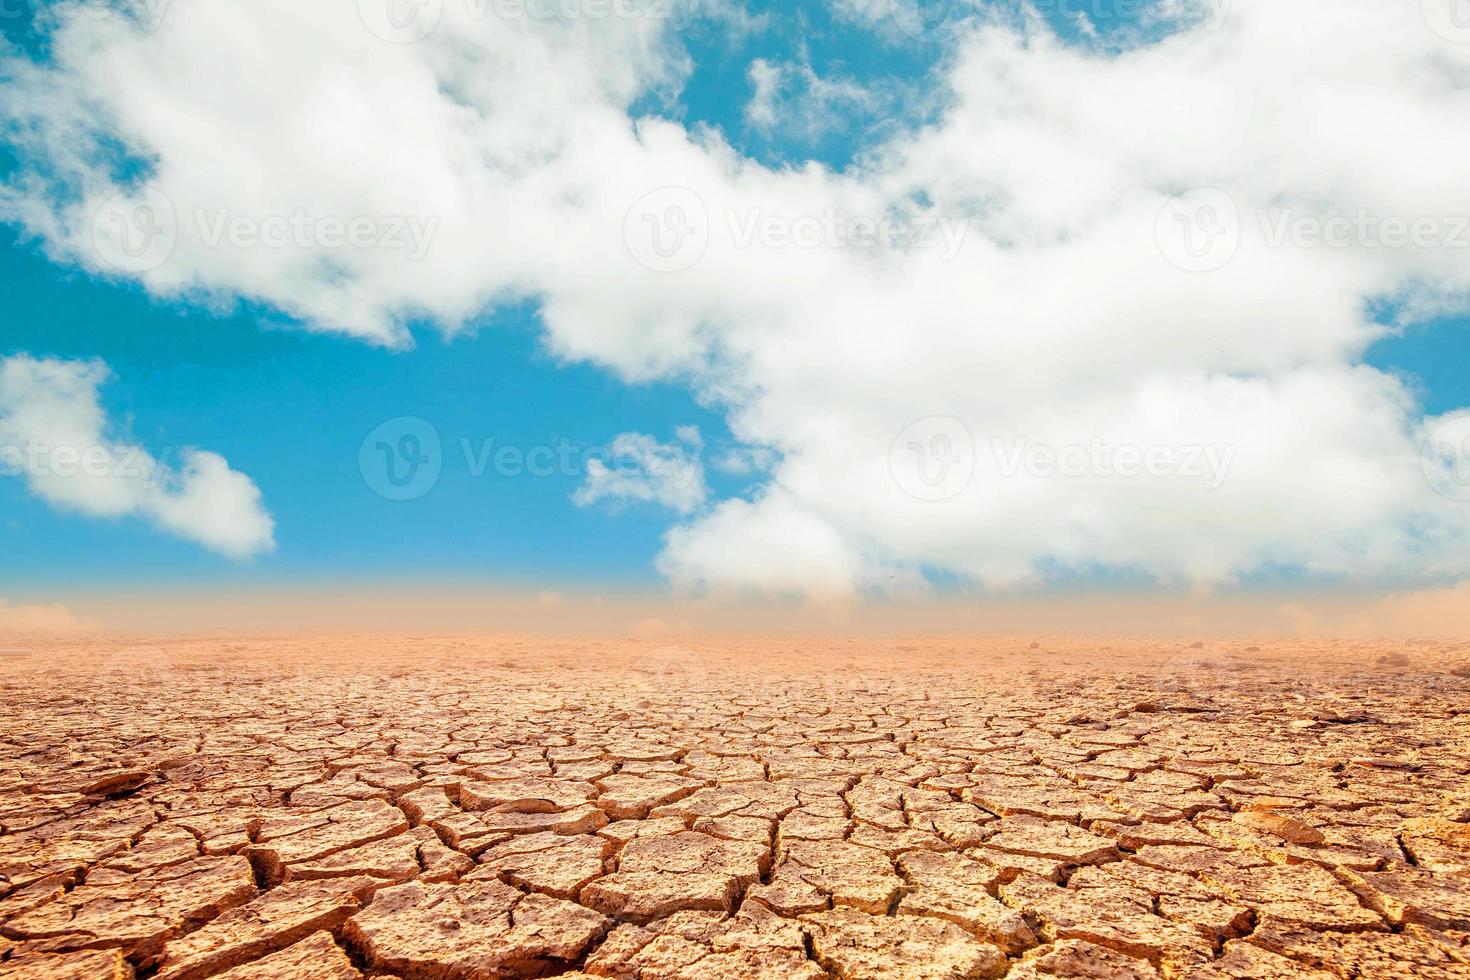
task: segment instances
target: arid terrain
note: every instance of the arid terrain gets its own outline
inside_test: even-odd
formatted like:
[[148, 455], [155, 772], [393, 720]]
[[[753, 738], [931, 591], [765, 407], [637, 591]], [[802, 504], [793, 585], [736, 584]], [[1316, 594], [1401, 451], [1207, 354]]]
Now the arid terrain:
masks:
[[888, 640], [801, 636], [731, 639], [552, 639], [404, 636], [8, 641], [0, 660], [0, 976], [19, 978], [451, 978], [573, 976], [636, 978], [1347, 978], [1470, 976], [1470, 644], [1402, 642], [1011, 638]]

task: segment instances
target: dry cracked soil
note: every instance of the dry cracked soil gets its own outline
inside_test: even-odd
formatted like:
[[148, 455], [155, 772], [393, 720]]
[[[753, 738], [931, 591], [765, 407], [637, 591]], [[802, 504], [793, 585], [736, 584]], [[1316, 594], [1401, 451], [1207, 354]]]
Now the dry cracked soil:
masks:
[[39, 640], [0, 663], [0, 975], [9, 978], [401, 978], [598, 977], [621, 978], [1317, 978], [1470, 978], [1470, 645], [1335, 641], [740, 638], [665, 641], [414, 636]]

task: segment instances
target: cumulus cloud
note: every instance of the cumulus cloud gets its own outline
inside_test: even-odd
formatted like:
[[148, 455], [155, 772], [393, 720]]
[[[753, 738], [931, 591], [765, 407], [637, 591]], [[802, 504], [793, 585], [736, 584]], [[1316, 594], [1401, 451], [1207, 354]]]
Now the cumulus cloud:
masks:
[[737, 476], [747, 476], [772, 470], [777, 462], [776, 456], [769, 448], [761, 446], [737, 446], [730, 447], [712, 461], [714, 468], [722, 472]]
[[818, 73], [806, 59], [778, 63], [759, 57], [751, 63], [747, 72], [752, 91], [744, 113], [747, 122], [763, 133], [813, 140], [829, 132], [840, 132], [856, 121], [868, 120], [880, 108], [895, 102], [895, 92], [863, 85], [849, 78]]
[[[771, 168], [739, 155], [718, 133], [631, 113], [674, 93], [691, 62], [668, 22], [654, 15], [602, 22], [473, 16], [474, 5], [447, 4], [433, 30], [414, 43], [384, 43], [347, 6], [193, 0], [148, 33], [119, 18], [70, 18], [55, 30], [46, 63], [7, 57], [0, 109], [21, 165], [0, 206], [58, 256], [171, 297], [250, 297], [322, 328], [401, 345], [413, 319], [454, 331], [497, 302], [537, 300], [550, 349], [630, 378], [684, 380], [725, 414], [735, 438], [772, 463], [750, 496], [709, 505], [591, 477], [588, 495], [663, 500], [688, 515], [670, 532], [661, 567], [681, 585], [842, 595], [940, 573], [1003, 589], [1107, 572], [1208, 586], [1282, 568], [1327, 580], [1433, 579], [1470, 573], [1470, 509], [1426, 475], [1425, 441], [1452, 419], [1428, 419], [1401, 380], [1361, 364], [1369, 343], [1418, 317], [1465, 311], [1470, 279], [1463, 228], [1470, 48], [1415, 4], [1322, 0], [1161, 3], [1146, 21], [1161, 29], [1106, 50], [1057, 38], [1035, 17], [965, 4], [949, 23], [891, 21], [880, 10], [918, 7], [846, 0], [842, 8], [897, 42], [947, 45], [932, 85], [945, 111], [863, 150], [860, 166]], [[200, 234], [221, 209], [254, 222], [304, 211], [316, 233], [321, 218], [435, 221], [422, 255], [375, 240], [337, 247], [291, 233], [278, 248]], [[1210, 452], [1229, 467], [1217, 482], [1190, 465]], [[756, 121], [782, 122], [773, 81]], [[1385, 298], [1397, 305], [1394, 328], [1368, 315]], [[144, 164], [118, 167], [118, 146]]]
[[32, 493], [57, 509], [105, 519], [137, 515], [176, 535], [231, 557], [242, 558], [274, 548], [272, 519], [263, 507], [259, 490], [246, 475], [233, 470], [219, 454], [192, 448], [183, 449], [177, 469], [154, 458], [146, 449], [110, 434], [112, 428], [99, 402], [99, 389], [109, 376], [101, 362], [33, 358], [22, 354], [0, 360], [0, 473], [23, 477]]
[[752, 501], [736, 498], [720, 502], [706, 518], [671, 529], [658, 566], [678, 586], [689, 591], [710, 592], [722, 597], [750, 595], [805, 595], [824, 598], [844, 595], [856, 587], [884, 587], [882, 560], [826, 521], [821, 513], [808, 508], [785, 490], [776, 487]]
[[698, 429], [692, 426], [681, 426], [676, 431], [677, 443], [663, 444], [647, 434], [632, 432], [618, 434], [609, 445], [607, 462], [595, 457], [588, 461], [584, 484], [573, 494], [573, 501], [580, 507], [603, 501], [652, 503], [686, 515], [705, 503], [708, 491], [700, 458], [703, 442]]

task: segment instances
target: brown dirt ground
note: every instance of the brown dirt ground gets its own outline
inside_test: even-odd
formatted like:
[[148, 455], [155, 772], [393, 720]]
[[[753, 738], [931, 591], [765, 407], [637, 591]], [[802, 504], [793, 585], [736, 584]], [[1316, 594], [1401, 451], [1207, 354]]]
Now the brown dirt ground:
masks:
[[1470, 977], [1470, 645], [1446, 643], [985, 638], [855, 640], [835, 637], [568, 639], [372, 636], [38, 641], [0, 658], [0, 976], [22, 978], [451, 978], [569, 976], [636, 978], [1343, 978]]

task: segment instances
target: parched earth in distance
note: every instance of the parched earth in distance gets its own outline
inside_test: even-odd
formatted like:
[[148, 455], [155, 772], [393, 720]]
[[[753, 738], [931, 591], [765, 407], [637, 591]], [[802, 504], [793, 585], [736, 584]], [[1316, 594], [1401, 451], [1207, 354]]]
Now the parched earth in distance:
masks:
[[750, 637], [649, 640], [376, 635], [40, 640], [0, 658], [0, 977], [260, 980], [375, 977], [842, 978], [1470, 978], [1470, 644], [1312, 640]]

